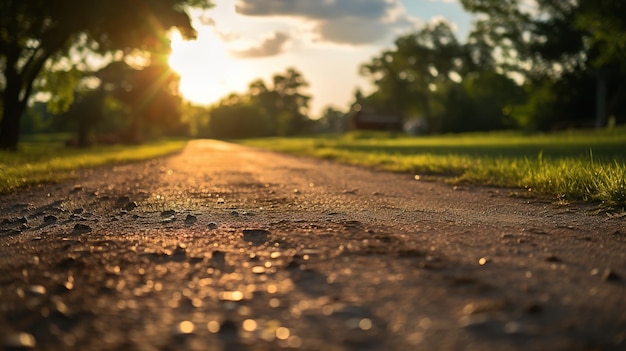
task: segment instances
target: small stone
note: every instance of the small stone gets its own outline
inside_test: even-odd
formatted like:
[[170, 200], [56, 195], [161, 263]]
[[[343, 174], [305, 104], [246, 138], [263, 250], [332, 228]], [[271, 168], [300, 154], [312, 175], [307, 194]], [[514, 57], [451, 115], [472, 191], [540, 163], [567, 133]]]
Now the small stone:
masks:
[[217, 223], [213, 222], [209, 222], [211, 223], [208, 223], [208, 228], [212, 230], [217, 229], [218, 227]]
[[234, 216], [239, 216], [239, 212], [235, 210], [233, 210], [232, 212], [231, 210], [231, 215]]
[[223, 204], [225, 203], [225, 199], [221, 198], [218, 198], [217, 200], [217, 204]]
[[32, 349], [36, 347], [36, 340], [34, 336], [28, 333], [23, 332], [20, 332], [7, 335], [4, 341], [4, 346], [9, 350], [13, 349], [16, 350], [23, 349], [21, 350], [28, 349]]
[[186, 253], [187, 245], [183, 243], [179, 243], [175, 249], [174, 252], [176, 254], [184, 254]]
[[28, 291], [31, 293], [35, 295], [45, 295], [46, 293], [46, 289], [44, 286], [40, 285], [30, 285]]
[[491, 259], [487, 258], [488, 257], [483, 257], [479, 259], [478, 263], [482, 266], [486, 264], [491, 262]]
[[463, 314], [470, 315], [474, 315], [487, 312], [499, 311], [503, 310], [506, 306], [506, 302], [504, 300], [492, 299], [483, 299], [481, 300], [477, 300], [469, 303], [464, 306], [463, 310]]
[[129, 197], [127, 196], [122, 196], [117, 199], [115, 204], [117, 208], [118, 207], [123, 207], [125, 206], [131, 201]]
[[171, 217], [175, 215], [177, 213], [173, 210], [166, 210], [162, 212], [161, 212], [160, 216], [163, 217]]
[[610, 269], [606, 269], [602, 274], [602, 280], [605, 281], [617, 281], [621, 280], [621, 279], [620, 275], [619, 275], [612, 270]]
[[258, 243], [263, 242], [265, 242], [268, 238], [270, 234], [270, 232], [266, 230], [260, 229], [244, 229], [243, 232], [243, 239], [248, 242]]
[[184, 321], [177, 324], [174, 329], [174, 333], [178, 335], [184, 335], [193, 333], [195, 327], [192, 321]]
[[252, 267], [252, 272], [256, 274], [262, 274], [266, 272], [266, 268], [263, 266], [256, 266]]
[[44, 223], [49, 224], [55, 223], [58, 219], [56, 216], [52, 215], [48, 215], [44, 217]]
[[196, 222], [197, 221], [197, 217], [193, 215], [189, 214], [188, 214], [185, 219], [185, 223], [188, 224], [192, 224]]
[[548, 262], [562, 262], [562, 260], [556, 256], [552, 255], [551, 255], [546, 258], [547, 263]]
[[124, 210], [129, 211], [138, 207], [138, 204], [134, 201], [127, 203], [123, 208]]
[[78, 223], [74, 225], [74, 232], [82, 233], [91, 232], [92, 228], [90, 226], [80, 223]]
[[533, 303], [525, 307], [525, 312], [532, 315], [541, 313], [543, 311], [543, 307], [541, 304], [537, 303]]
[[466, 315], [462, 316], [459, 320], [459, 325], [463, 328], [474, 328], [484, 326], [490, 321], [489, 317], [485, 314], [477, 314], [475, 315]]
[[225, 321], [221, 323], [218, 333], [222, 335], [226, 334], [227, 335], [231, 334], [235, 335], [237, 332], [238, 327], [236, 323], [230, 320], [225, 320]]
[[223, 265], [225, 262], [225, 253], [221, 251], [217, 250], [215, 251], [213, 251], [212, 254], [211, 258], [212, 262], [219, 265]]
[[81, 214], [85, 211], [84, 210], [83, 208], [76, 208], [78, 209], [74, 209], [72, 212], [72, 214], [77, 215]]

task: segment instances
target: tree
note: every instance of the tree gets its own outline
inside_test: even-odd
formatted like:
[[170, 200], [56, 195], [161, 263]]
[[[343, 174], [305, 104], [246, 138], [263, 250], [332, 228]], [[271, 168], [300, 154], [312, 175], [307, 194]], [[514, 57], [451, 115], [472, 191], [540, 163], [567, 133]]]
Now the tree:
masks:
[[19, 139], [19, 129], [20, 119], [33, 92], [35, 81], [44, 69], [55, 70], [53, 63], [69, 56], [72, 50], [80, 52], [86, 51], [103, 54], [120, 52], [126, 54], [134, 50], [163, 52], [168, 49], [167, 31], [171, 28], [177, 28], [185, 38], [191, 38], [196, 35], [185, 10], [186, 6], [209, 7], [209, 0], [112, 0], [95, 2], [67, 0], [1, 0], [0, 5], [0, 66], [4, 75], [0, 83], [2, 106], [2, 120], [0, 124], [0, 149], [16, 149]]
[[270, 85], [259, 79], [249, 84], [249, 91], [245, 94], [232, 94], [222, 100], [210, 112], [210, 120], [209, 125], [212, 135], [216, 137], [241, 138], [248, 137], [278, 135], [283, 136], [306, 132], [312, 124], [308, 116], [308, 104], [310, 97], [304, 94], [302, 90], [309, 85], [300, 72], [293, 68], [289, 68], [284, 74], [275, 74]]
[[511, 79], [494, 71], [485, 71], [478, 73], [472, 73], [467, 75], [460, 84], [449, 84], [441, 89], [441, 97], [445, 108], [438, 117], [442, 124], [442, 132], [460, 132], [497, 130], [515, 127], [516, 125], [513, 115], [519, 105], [525, 102], [526, 97], [523, 88]]
[[439, 131], [441, 122], [436, 116], [433, 96], [436, 95], [437, 86], [451, 81], [452, 77], [460, 77], [463, 67], [464, 49], [458, 42], [449, 23], [440, 21], [428, 25], [416, 32], [405, 35], [396, 39], [394, 49], [384, 51], [370, 62], [361, 67], [361, 74], [372, 79], [378, 90], [371, 96], [366, 99], [370, 103], [374, 103], [378, 105], [375, 109], [380, 113], [402, 115], [421, 113], [426, 120], [430, 131], [434, 133]]
[[319, 132], [330, 133], [341, 133], [347, 131], [347, 122], [346, 113], [341, 111], [336, 108], [332, 106], [327, 106], [324, 110], [323, 114], [317, 121]]
[[[592, 116], [593, 111], [586, 117], [565, 115], [565, 111], [587, 111], [589, 106], [583, 104], [590, 93], [595, 99], [596, 127], [604, 126], [608, 113], [617, 113], [626, 107], [618, 103], [626, 94], [626, 41], [626, 5], [623, 0], [537, 0], [533, 2], [518, 0], [461, 0], [462, 4], [470, 11], [482, 14], [474, 29], [473, 35], [492, 48], [492, 54], [498, 58], [500, 68], [507, 72], [516, 72], [524, 77], [531, 88], [529, 93], [542, 95], [530, 100], [542, 101], [543, 111], [538, 111], [534, 119], [540, 118], [549, 103], [553, 105], [548, 109], [559, 112], [549, 117], [564, 121], [573, 118], [586, 118]], [[564, 82], [568, 82], [569, 90], [563, 89], [567, 96], [555, 95], [547, 92], [547, 84], [553, 84], [557, 90]], [[594, 85], [595, 94], [582, 86], [573, 86], [571, 84]], [[587, 95], [572, 96], [571, 89]], [[590, 82], [589, 76], [596, 82]]]
[[168, 65], [166, 59], [154, 55], [152, 61], [144, 67], [134, 68], [124, 62], [113, 62], [98, 73], [101, 83], [101, 87], [117, 100], [126, 106], [129, 112], [129, 124], [123, 141], [134, 143], [139, 142], [144, 139], [144, 134], [148, 128], [167, 130], [172, 130], [180, 120], [182, 109], [182, 100], [177, 94], [180, 77]]

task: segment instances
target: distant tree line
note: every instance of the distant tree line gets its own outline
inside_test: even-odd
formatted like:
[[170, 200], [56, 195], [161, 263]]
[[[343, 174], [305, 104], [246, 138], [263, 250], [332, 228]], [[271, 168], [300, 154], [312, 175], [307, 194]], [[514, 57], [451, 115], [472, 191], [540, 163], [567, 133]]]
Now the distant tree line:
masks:
[[301, 73], [290, 67], [284, 74], [275, 74], [269, 84], [259, 79], [250, 84], [246, 93], [240, 94], [231, 94], [220, 101], [203, 116], [198, 116], [205, 121], [201, 123], [204, 127], [199, 130], [198, 136], [225, 138], [238, 138], [272, 136], [290, 136], [303, 133], [311, 130], [312, 122], [309, 116], [309, 102], [311, 98], [302, 91], [309, 85]]
[[[0, 0], [0, 109], [0, 149], [16, 150], [20, 133], [70, 131], [75, 132], [74, 145], [86, 146], [93, 142], [139, 142], [152, 135], [189, 135], [205, 137], [232, 138], [293, 135], [312, 132], [336, 132], [345, 130], [347, 111], [329, 106], [318, 121], [309, 119], [308, 81], [293, 67], [273, 76], [269, 82], [258, 80], [252, 82], [245, 93], [233, 93], [210, 107], [194, 106], [184, 102], [177, 93], [179, 78], [166, 63], [170, 48], [166, 30], [175, 27], [188, 39], [196, 35], [184, 8], [211, 6], [208, 0], [111, 1], [79, 4], [71, 0]], [[537, 0], [533, 2], [518, 0], [461, 0], [468, 11], [478, 14], [466, 42], [459, 41], [450, 23], [443, 21], [429, 23], [419, 30], [397, 37], [393, 45], [360, 66], [360, 73], [371, 81], [376, 89], [369, 96], [357, 91], [352, 104], [388, 116], [400, 116], [407, 122], [418, 120], [422, 133], [438, 133], [508, 129], [543, 130], [584, 127], [600, 127], [626, 121], [626, 2], [619, 0]], [[95, 57], [106, 64], [95, 67], [89, 60]]]
[[535, 6], [523, 1], [511, 0], [461, 0], [467, 10], [480, 14], [466, 43], [459, 43], [450, 24], [442, 21], [429, 24], [420, 30], [397, 38], [392, 49], [386, 50], [361, 67], [361, 74], [371, 80], [378, 89], [369, 96], [356, 95], [355, 102], [375, 110], [402, 115], [406, 119], [421, 118], [428, 133], [471, 131], [520, 128], [530, 130], [544, 130], [581, 127], [604, 127], [610, 119], [611, 123], [626, 123], [626, 2], [619, 0], [537, 0]]

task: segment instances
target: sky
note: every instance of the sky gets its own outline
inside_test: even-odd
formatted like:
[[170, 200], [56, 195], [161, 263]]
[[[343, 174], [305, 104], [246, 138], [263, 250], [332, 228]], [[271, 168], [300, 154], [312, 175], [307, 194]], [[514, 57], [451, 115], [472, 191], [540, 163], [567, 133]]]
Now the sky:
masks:
[[313, 97], [311, 104], [311, 117], [319, 117], [328, 105], [345, 111], [352, 101], [357, 87], [366, 93], [372, 90], [371, 84], [359, 74], [359, 65], [366, 63], [386, 49], [392, 48], [394, 39], [401, 35], [417, 30], [429, 22], [444, 20], [454, 24], [459, 40], [464, 41], [471, 26], [472, 16], [464, 11], [458, 0], [213, 0], [215, 6], [208, 10], [191, 12], [194, 27], [199, 32], [196, 40], [184, 41], [175, 33], [172, 38], [172, 53], [169, 64], [181, 75], [181, 92], [186, 99], [197, 104], [211, 104], [232, 92], [245, 93], [250, 82], [261, 78], [269, 84], [273, 75], [283, 73], [290, 67], [297, 69], [311, 85], [304, 91]]

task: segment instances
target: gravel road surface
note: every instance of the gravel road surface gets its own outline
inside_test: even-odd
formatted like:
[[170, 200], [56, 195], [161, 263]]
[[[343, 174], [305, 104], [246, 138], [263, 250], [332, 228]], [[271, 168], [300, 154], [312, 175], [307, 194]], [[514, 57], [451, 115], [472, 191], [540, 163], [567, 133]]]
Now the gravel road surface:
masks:
[[594, 207], [511, 196], [511, 190], [417, 181], [412, 175], [379, 172], [317, 160], [282, 155], [217, 141], [201, 140], [190, 142], [181, 154], [148, 162], [79, 172], [76, 180], [44, 185], [0, 196], [0, 344], [6, 350], [426, 350], [626, 350], [626, 216], [593, 213]]

